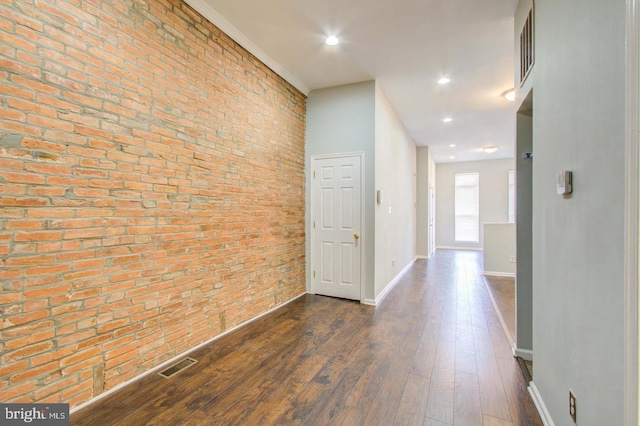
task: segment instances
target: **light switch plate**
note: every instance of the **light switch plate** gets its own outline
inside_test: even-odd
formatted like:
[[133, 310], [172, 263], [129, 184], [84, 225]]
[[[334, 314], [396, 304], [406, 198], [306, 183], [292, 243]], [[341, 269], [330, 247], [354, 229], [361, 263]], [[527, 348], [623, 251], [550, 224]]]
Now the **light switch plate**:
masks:
[[573, 189], [572, 186], [572, 171], [563, 170], [558, 172], [557, 179], [557, 195], [567, 195], [571, 193]]

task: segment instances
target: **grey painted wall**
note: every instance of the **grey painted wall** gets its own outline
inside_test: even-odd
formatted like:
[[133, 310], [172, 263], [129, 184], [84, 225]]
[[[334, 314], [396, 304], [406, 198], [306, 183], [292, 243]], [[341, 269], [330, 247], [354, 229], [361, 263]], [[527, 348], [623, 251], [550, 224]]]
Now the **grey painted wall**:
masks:
[[375, 169], [375, 190], [384, 190], [384, 202], [376, 205], [375, 226], [376, 230], [375, 265], [375, 292], [376, 298], [402, 270], [413, 261], [416, 251], [416, 146], [406, 131], [378, 84], [376, 82], [375, 113], [375, 141], [376, 146]]
[[532, 170], [534, 159], [523, 159], [522, 155], [526, 152], [533, 152], [532, 117], [526, 113], [530, 107], [531, 96], [520, 110], [524, 113], [518, 113], [516, 119], [517, 123], [516, 148], [515, 160], [516, 166], [516, 249], [517, 253], [516, 266], [516, 344], [517, 350], [533, 351], [532, 276]]
[[[309, 168], [311, 163], [311, 156], [325, 154], [364, 152], [365, 180], [363, 184], [365, 222], [362, 237], [365, 259], [365, 268], [362, 272], [365, 288], [365, 297], [372, 300], [375, 296], [374, 279], [375, 214], [375, 81], [361, 83], [311, 91], [307, 100], [306, 143], [306, 152], [307, 188], [311, 187]], [[310, 231], [309, 227], [310, 193], [306, 190], [307, 282], [311, 283], [310, 270]]]
[[489, 275], [498, 275], [496, 276], [506, 275], [513, 276], [515, 272], [515, 264], [510, 261], [510, 258], [516, 255], [515, 223], [485, 223], [484, 227], [483, 266], [484, 274]]
[[[309, 169], [313, 155], [365, 152], [365, 180], [363, 184], [365, 223], [361, 235], [364, 249], [365, 267], [362, 273], [366, 300], [371, 303], [404, 267], [412, 261], [415, 255], [416, 221], [415, 205], [416, 201], [416, 148], [381, 90], [374, 81], [311, 91], [307, 101], [306, 154], [307, 167], [307, 189], [311, 185]], [[308, 190], [306, 199], [307, 217], [307, 282], [311, 282], [310, 255], [310, 195]], [[376, 205], [376, 189], [385, 190], [384, 205]], [[393, 213], [388, 213], [390, 206]]]
[[[436, 165], [436, 246], [441, 247], [453, 247], [481, 249], [483, 245], [483, 223], [499, 223], [508, 222], [508, 172], [513, 169], [513, 159], [499, 159], [482, 161], [450, 163], [440, 163]], [[478, 172], [480, 180], [480, 240], [477, 244], [465, 242], [459, 243], [455, 241], [454, 228], [454, 204], [455, 199], [454, 186], [455, 172]]]
[[[568, 415], [568, 391], [572, 388], [577, 398], [579, 425], [623, 425], [624, 391], [624, 256], [625, 120], [625, 0], [536, 0], [536, 53], [533, 114], [533, 141], [535, 148], [533, 167], [533, 313], [534, 381], [556, 425], [567, 426], [574, 424]], [[556, 173], [564, 169], [574, 171], [574, 193], [566, 197], [556, 195]]]

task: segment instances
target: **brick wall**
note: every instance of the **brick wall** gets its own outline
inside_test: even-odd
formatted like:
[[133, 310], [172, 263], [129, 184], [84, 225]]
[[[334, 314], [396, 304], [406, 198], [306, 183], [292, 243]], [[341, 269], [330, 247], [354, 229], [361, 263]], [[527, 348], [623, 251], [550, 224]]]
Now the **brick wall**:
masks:
[[179, 0], [0, 0], [0, 402], [62, 401], [75, 406], [216, 335], [304, 292], [304, 137], [305, 97]]

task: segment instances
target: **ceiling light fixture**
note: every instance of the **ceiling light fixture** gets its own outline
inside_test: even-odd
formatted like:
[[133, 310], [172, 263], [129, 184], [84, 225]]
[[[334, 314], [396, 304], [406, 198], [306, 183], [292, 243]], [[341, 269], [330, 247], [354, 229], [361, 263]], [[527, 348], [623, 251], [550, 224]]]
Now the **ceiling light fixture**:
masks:
[[446, 117], [441, 120], [445, 123], [448, 123], [452, 121], [453, 119], [450, 117]]
[[454, 144], [450, 144], [449, 146], [450, 148], [454, 148], [457, 146]]
[[515, 91], [514, 89], [510, 89], [502, 93], [502, 96], [509, 101], [513, 102], [515, 99]]
[[481, 149], [486, 153], [493, 153], [497, 151], [498, 149], [498, 147], [494, 146], [488, 146]]
[[450, 156], [449, 159], [455, 159], [455, 156]]
[[443, 77], [439, 79], [438, 82], [439, 85], [444, 85], [449, 83], [450, 81], [451, 80], [447, 77]]
[[334, 35], [331, 35], [326, 38], [325, 43], [330, 46], [334, 46], [338, 44], [339, 44], [340, 40]]

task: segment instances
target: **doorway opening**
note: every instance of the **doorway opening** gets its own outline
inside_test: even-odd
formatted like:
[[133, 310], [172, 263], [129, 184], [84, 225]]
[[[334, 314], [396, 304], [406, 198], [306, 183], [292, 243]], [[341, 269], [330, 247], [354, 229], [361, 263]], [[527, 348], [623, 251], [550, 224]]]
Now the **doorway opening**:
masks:
[[516, 330], [514, 354], [526, 360], [533, 361], [533, 286], [532, 273], [533, 269], [532, 254], [532, 222], [533, 204], [532, 200], [533, 166], [533, 90], [528, 93], [518, 111], [516, 117], [516, 153], [515, 157], [516, 203], [515, 221], [516, 227]]

